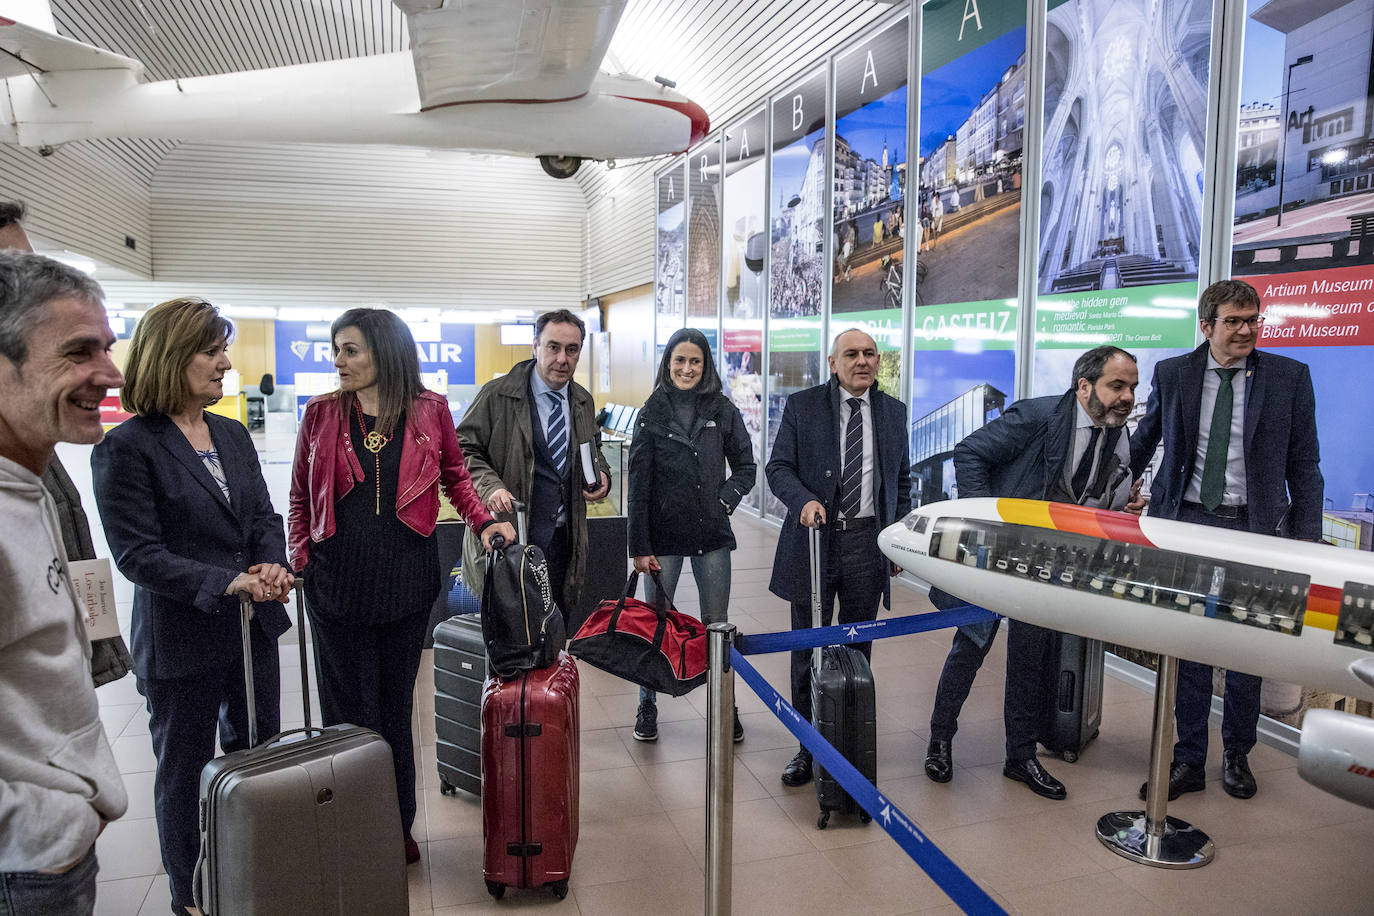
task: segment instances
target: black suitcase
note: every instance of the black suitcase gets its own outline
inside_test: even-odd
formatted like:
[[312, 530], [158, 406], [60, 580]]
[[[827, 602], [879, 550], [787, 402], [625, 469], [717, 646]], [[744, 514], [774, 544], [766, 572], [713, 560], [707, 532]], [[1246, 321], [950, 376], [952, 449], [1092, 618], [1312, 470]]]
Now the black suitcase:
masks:
[[464, 614], [441, 622], [434, 629], [434, 662], [436, 753], [441, 792], [450, 795], [461, 789], [477, 795], [481, 792], [481, 756], [480, 715], [483, 686], [487, 677], [487, 665], [480, 616]]
[[1101, 725], [1104, 669], [1104, 649], [1101, 641], [1076, 635], [1055, 632], [1050, 644], [1046, 666], [1048, 682], [1045, 688], [1045, 716], [1040, 743], [1069, 762], [1075, 762], [1083, 748], [1098, 734]]
[[[853, 646], [832, 646], [815, 650], [812, 667], [811, 690], [813, 724], [822, 737], [838, 750], [870, 782], [876, 781], [876, 706], [874, 680], [868, 659]], [[819, 808], [817, 827], [824, 830], [833, 811], [848, 814], [858, 813], [861, 822], [867, 823], [872, 819], [818, 762], [814, 770]], [[810, 547], [813, 627], [821, 627], [821, 593], [819, 565], [819, 528], [811, 528]]]

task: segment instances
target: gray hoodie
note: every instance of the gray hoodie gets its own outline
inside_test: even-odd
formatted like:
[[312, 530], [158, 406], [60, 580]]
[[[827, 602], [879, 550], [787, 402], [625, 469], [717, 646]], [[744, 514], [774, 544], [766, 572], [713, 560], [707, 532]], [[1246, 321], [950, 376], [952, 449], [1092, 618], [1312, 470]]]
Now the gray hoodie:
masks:
[[90, 646], [67, 570], [67, 558], [51, 501], [36, 475], [12, 461], [0, 457], [0, 673], [0, 872], [30, 871], [62, 867], [76, 861], [93, 845], [102, 820], [118, 819], [127, 809], [127, 796], [100, 719], [90, 675]]

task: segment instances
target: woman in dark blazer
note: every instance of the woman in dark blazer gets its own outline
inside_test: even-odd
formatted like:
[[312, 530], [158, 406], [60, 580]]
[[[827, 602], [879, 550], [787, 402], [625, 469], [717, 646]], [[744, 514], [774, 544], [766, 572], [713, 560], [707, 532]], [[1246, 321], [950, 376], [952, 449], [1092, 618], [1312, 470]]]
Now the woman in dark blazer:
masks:
[[[628, 459], [629, 503], [628, 539], [635, 570], [642, 574], [655, 572], [671, 600], [685, 559], [690, 557], [700, 600], [700, 616], [705, 623], [726, 621], [731, 579], [731, 554], [736, 544], [728, 516], [753, 487], [758, 474], [752, 444], [740, 411], [724, 394], [708, 342], [699, 330], [686, 328], [671, 335], [659, 367], [655, 388], [638, 416]], [[634, 737], [643, 742], [657, 739], [657, 713], [655, 693], [641, 687]], [[736, 713], [733, 740], [743, 740], [743, 730]], [[655, 591], [652, 580], [646, 582], [646, 593], [652, 602]]]
[[283, 519], [273, 510], [256, 452], [244, 425], [203, 410], [221, 398], [232, 326], [210, 303], [185, 297], [156, 305], [138, 322], [130, 347], [120, 401], [135, 416], [115, 428], [93, 451], [94, 488], [102, 522], [117, 567], [135, 586], [131, 637], [137, 687], [148, 703], [151, 739], [157, 759], [154, 799], [163, 863], [169, 877], [173, 912], [181, 913], [192, 907], [192, 874], [199, 847], [197, 812], [199, 772], [214, 755], [216, 732], [226, 753], [248, 746], [238, 593], [249, 593], [256, 603], [251, 630], [258, 735], [268, 736], [280, 731], [280, 681], [276, 640], [291, 625], [281, 603], [287, 601], [294, 579], [286, 565]]

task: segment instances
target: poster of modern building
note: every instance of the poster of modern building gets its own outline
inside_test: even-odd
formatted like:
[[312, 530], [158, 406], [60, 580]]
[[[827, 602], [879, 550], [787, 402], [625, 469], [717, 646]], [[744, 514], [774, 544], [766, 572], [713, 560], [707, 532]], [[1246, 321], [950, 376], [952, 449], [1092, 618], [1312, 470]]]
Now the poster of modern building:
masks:
[[686, 304], [686, 179], [685, 164], [681, 164], [658, 176], [656, 211], [657, 215], [655, 289], [656, 343], [660, 348], [675, 330], [683, 326]]
[[1371, 79], [1374, 75], [1374, 1], [1251, 0], [1246, 24], [1232, 262], [1237, 272], [1250, 273], [1304, 270], [1374, 264], [1374, 114], [1370, 102]]
[[1203, 161], [1212, 4], [1204, 0], [1158, 3], [1153, 0], [1072, 0], [1055, 5], [1048, 14], [1039, 279], [1041, 295], [1182, 283], [1196, 280], [1200, 242]]

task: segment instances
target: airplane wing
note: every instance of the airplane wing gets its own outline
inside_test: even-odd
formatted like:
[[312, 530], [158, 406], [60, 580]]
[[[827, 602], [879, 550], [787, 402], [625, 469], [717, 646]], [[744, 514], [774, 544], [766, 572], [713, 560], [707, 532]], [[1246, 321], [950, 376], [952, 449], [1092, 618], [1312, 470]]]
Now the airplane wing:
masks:
[[576, 98], [586, 94], [596, 74], [626, 5], [626, 0], [392, 0], [406, 14], [422, 110], [456, 104], [490, 101], [552, 101]]
[[142, 66], [138, 61], [70, 39], [0, 16], [0, 79], [51, 71], [123, 69], [142, 73]]

